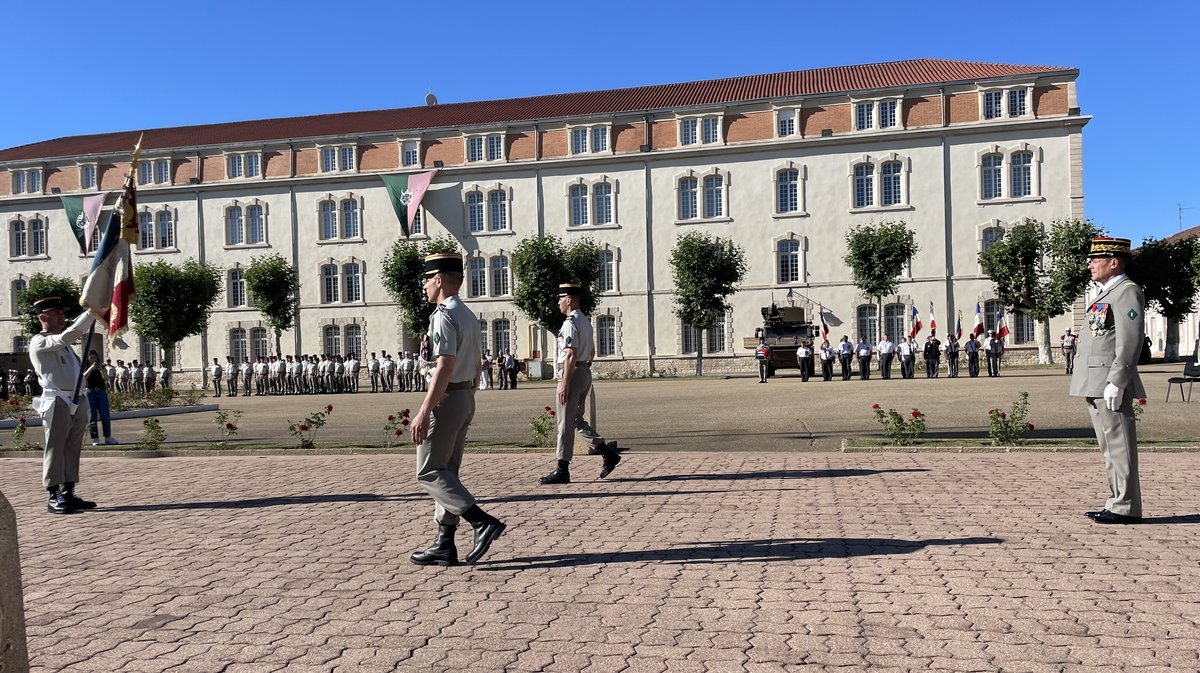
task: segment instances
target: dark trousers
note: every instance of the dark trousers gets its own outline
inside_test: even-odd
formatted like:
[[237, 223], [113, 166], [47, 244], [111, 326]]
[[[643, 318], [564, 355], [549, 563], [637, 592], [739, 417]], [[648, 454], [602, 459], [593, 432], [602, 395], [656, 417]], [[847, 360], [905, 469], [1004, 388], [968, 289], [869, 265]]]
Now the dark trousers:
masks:
[[764, 383], [767, 382], [768, 372], [768, 366], [766, 360], [759, 360], [758, 364], [759, 366], [759, 373], [760, 383]]
[[948, 374], [950, 378], [957, 378], [959, 371], [959, 355], [956, 351], [955, 353], [948, 354]]
[[968, 369], [969, 377], [978, 377], [980, 369], [979, 366], [979, 356], [977, 352], [973, 353], [968, 353]]
[[926, 357], [925, 361], [927, 378], [936, 378], [939, 376], [940, 362], [938, 357]]
[[869, 380], [870, 376], [871, 357], [869, 356], [859, 356], [858, 359], [860, 380]]
[[832, 379], [834, 367], [833, 366], [834, 363], [832, 359], [827, 360], [822, 360], [822, 375], [824, 381], [829, 381]]
[[812, 358], [811, 357], [798, 360], [802, 382], [807, 382], [812, 374], [813, 370], [813, 365]]
[[914, 377], [915, 371], [915, 361], [913, 355], [903, 355], [902, 353], [900, 361], [900, 368], [902, 379], [910, 379]]
[[519, 368], [514, 368], [509, 370], [508, 369], [509, 381], [509, 389], [517, 389], [517, 379]]
[[998, 377], [1000, 374], [1000, 356], [989, 353], [987, 357], [988, 377]]
[[888, 381], [891, 377], [891, 365], [894, 357], [894, 353], [882, 353], [880, 356], [880, 366], [882, 378]]
[[1065, 370], [1067, 374], [1072, 374], [1075, 356], [1075, 350], [1073, 349], [1068, 350], [1064, 348], [1063, 354], [1065, 365]]
[[850, 380], [851, 374], [851, 354], [839, 354], [842, 379], [845, 380]]

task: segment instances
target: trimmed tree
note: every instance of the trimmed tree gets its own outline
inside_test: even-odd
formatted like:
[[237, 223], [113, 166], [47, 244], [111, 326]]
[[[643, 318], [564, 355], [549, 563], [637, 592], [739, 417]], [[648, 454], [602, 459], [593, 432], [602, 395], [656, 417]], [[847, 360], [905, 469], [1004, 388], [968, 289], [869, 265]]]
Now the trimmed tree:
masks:
[[851, 270], [853, 283], [864, 296], [874, 301], [879, 317], [883, 315], [882, 303], [883, 297], [896, 293], [900, 284], [900, 275], [920, 248], [915, 239], [915, 233], [909, 229], [904, 221], [888, 221], [877, 224], [865, 224], [852, 227], [846, 235], [846, 252], [842, 260]]
[[512, 252], [511, 262], [514, 279], [513, 303], [527, 319], [552, 332], [557, 332], [565, 319], [557, 307], [559, 284], [565, 282], [579, 282], [584, 290], [580, 310], [586, 315], [591, 315], [599, 305], [600, 256], [601, 248], [591, 238], [582, 237], [567, 245], [556, 236], [541, 235], [521, 240]]
[[427, 330], [429, 318], [435, 307], [428, 302], [424, 293], [424, 258], [428, 255], [438, 253], [461, 252], [457, 242], [452, 237], [444, 236], [430, 239], [420, 243], [401, 238], [395, 241], [381, 267], [380, 278], [388, 294], [396, 304], [406, 331], [411, 335], [421, 335]]
[[20, 323], [24, 333], [31, 336], [41, 332], [41, 325], [37, 316], [32, 313], [33, 302], [44, 297], [59, 296], [65, 305], [64, 312], [69, 322], [73, 320], [83, 311], [79, 304], [81, 289], [76, 282], [66, 277], [42, 273], [35, 273], [30, 278], [24, 291], [17, 294], [15, 308], [20, 318]]
[[297, 269], [280, 254], [276, 254], [253, 258], [245, 273], [244, 278], [251, 305], [257, 308], [273, 331], [275, 336], [276, 354], [281, 354], [281, 336], [283, 331], [290, 330], [294, 325], [298, 304], [298, 294], [300, 286]]
[[735, 292], [748, 270], [744, 251], [730, 240], [698, 232], [690, 232], [679, 237], [669, 257], [675, 286], [675, 313], [685, 325], [689, 325], [699, 331], [700, 340], [697, 344], [696, 375], [703, 376], [703, 337], [714, 325], [719, 317], [731, 309], [727, 297]]
[[1092, 238], [1102, 233], [1090, 220], [1068, 219], [1055, 219], [1047, 233], [1045, 225], [1036, 219], [1026, 218], [1013, 225], [991, 244], [988, 250], [979, 254], [979, 262], [984, 272], [993, 282], [998, 299], [1008, 308], [1025, 310], [1031, 318], [1040, 322], [1042, 327], [1039, 339], [1039, 363], [1053, 363], [1049, 326], [1050, 319], [1065, 314], [1073, 302], [1083, 295], [1090, 277], [1087, 265], [1087, 255]]
[[1159, 312], [1167, 320], [1167, 331], [1165, 349], [1165, 361], [1177, 361], [1179, 356], [1179, 322], [1196, 309], [1196, 296], [1200, 286], [1200, 245], [1195, 238], [1186, 238], [1174, 241], [1146, 238], [1140, 247], [1133, 251], [1128, 271], [1129, 276], [1143, 288], [1148, 306]]
[[[187, 337], [200, 334], [207, 330], [212, 308], [222, 291], [221, 270], [210, 264], [191, 259], [178, 266], [160, 260], [135, 266], [134, 276], [135, 292], [130, 308], [130, 317], [138, 334], [157, 343], [166, 357], [173, 353], [176, 345]], [[174, 368], [178, 363], [166, 362]]]

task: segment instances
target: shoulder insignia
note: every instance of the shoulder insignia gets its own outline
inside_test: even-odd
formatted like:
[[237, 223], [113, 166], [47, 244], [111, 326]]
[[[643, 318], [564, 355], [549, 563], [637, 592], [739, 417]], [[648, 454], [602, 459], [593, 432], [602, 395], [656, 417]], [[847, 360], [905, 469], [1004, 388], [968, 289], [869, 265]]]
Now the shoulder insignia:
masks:
[[565, 339], [565, 346], [573, 346], [573, 338], [569, 336], [568, 335]]
[[441, 338], [442, 338], [440, 333], [434, 333], [432, 334], [432, 338], [435, 344], [440, 344]]
[[1134, 309], [1130, 309], [1127, 314], [1127, 315], [1131, 320], [1135, 320], [1138, 316], [1138, 312]]

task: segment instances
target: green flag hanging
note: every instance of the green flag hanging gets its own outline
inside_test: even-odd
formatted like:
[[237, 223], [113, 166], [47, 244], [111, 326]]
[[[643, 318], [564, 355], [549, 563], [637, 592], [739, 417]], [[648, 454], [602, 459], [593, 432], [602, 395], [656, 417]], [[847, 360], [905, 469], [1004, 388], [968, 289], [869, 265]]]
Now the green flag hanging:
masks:
[[424, 196], [437, 172], [436, 169], [425, 173], [415, 174], [385, 175], [380, 176], [384, 183], [392, 205], [400, 223], [402, 233], [406, 238], [410, 236], [413, 223]]
[[86, 254], [86, 241], [84, 231], [86, 220], [83, 201], [84, 197], [80, 196], [62, 196], [61, 199], [67, 218], [69, 224], [78, 243], [79, 249], [81, 254]]

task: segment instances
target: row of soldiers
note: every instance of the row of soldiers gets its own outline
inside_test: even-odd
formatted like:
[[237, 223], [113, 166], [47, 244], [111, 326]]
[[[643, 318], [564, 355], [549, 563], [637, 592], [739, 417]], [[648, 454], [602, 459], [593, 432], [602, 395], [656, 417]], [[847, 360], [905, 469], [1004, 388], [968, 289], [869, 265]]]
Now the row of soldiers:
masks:
[[172, 371], [166, 363], [157, 369], [151, 361], [141, 362], [135, 360], [128, 362], [118, 359], [115, 364], [110, 360], [105, 360], [104, 366], [106, 383], [109, 392], [119, 392], [130, 395], [143, 396], [152, 391], [157, 387], [170, 388]]
[[11, 396], [37, 395], [41, 392], [37, 376], [33, 369], [28, 369], [23, 375], [18, 369], [11, 369], [6, 372], [0, 368], [0, 399], [7, 399]]
[[[223, 366], [217, 357], [207, 371], [215, 397], [221, 397], [223, 392], [230, 396], [238, 396], [240, 387], [242, 396], [257, 396], [354, 393], [360, 392], [363, 364], [353, 352], [345, 355], [258, 356], [253, 364], [247, 356], [239, 363], [230, 355]], [[384, 350], [381, 358], [373, 352], [366, 364], [372, 392], [404, 392], [425, 390], [425, 374], [427, 370], [414, 353], [402, 353], [398, 361]]]
[[[893, 343], [887, 334], [874, 347], [864, 336], [854, 345], [845, 334], [835, 347], [826, 339], [815, 353], [812, 340], [804, 340], [798, 345], [796, 353], [802, 381], [807, 382], [814, 374], [815, 363], [820, 362], [822, 379], [829, 382], [834, 376], [835, 363], [840, 365], [841, 380], [849, 380], [852, 376], [852, 363], [857, 360], [859, 379], [869, 380], [872, 369], [872, 361], [877, 357], [877, 368], [883, 379], [891, 379], [893, 362], [898, 360], [901, 378], [914, 379], [918, 356], [924, 359], [926, 378], [938, 378], [941, 370], [941, 359], [945, 356], [947, 373], [950, 378], [958, 378], [960, 371], [960, 356], [965, 355], [969, 377], [979, 377], [981, 352], [986, 359], [988, 377], [999, 377], [1005, 342], [992, 331], [988, 331], [981, 342], [973, 332], [962, 345], [955, 334], [948, 335], [945, 344], [932, 332], [921, 346], [912, 335]], [[766, 382], [766, 369], [770, 356], [770, 347], [761, 339], [755, 354], [760, 363], [760, 383]]]

